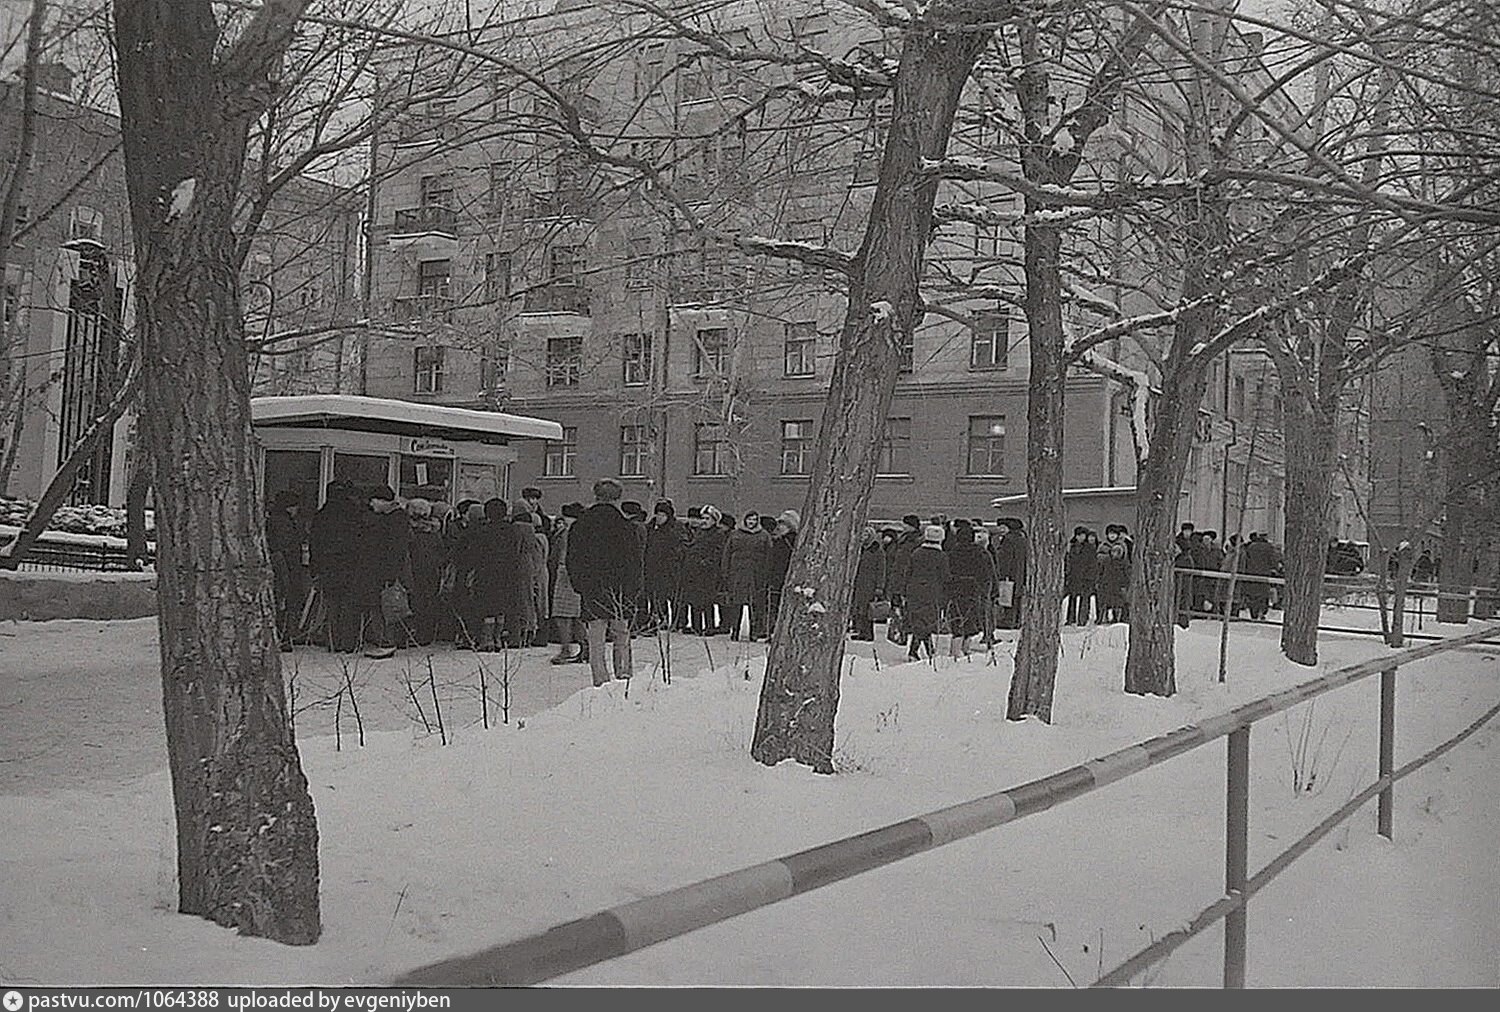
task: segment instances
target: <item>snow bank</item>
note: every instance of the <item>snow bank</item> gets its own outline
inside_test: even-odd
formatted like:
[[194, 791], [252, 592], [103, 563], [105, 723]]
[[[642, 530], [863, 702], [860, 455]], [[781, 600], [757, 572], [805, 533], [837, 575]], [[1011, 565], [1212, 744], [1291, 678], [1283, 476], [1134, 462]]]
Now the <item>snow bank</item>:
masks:
[[131, 619], [155, 614], [157, 610], [155, 572], [37, 572], [0, 570], [0, 620], [40, 621], [62, 619]]
[[[65, 633], [92, 678], [120, 688], [91, 701], [87, 683], [41, 695], [0, 675], [0, 690], [41, 756], [6, 757], [34, 767], [71, 748], [78, 768], [61, 788], [30, 781], [0, 794], [0, 974], [44, 984], [337, 984], [382, 982], [403, 970], [550, 927], [553, 923], [1021, 783], [1310, 677], [1279, 658], [1274, 630], [1236, 629], [1229, 684], [1216, 682], [1216, 628], [1202, 622], [1179, 634], [1179, 695], [1165, 700], [1120, 693], [1124, 627], [1066, 631], [1054, 724], [1004, 720], [1013, 641], [964, 660], [906, 664], [888, 643], [851, 644], [841, 696], [833, 778], [789, 764], [767, 769], [747, 757], [763, 666], [763, 648], [719, 639], [674, 641], [672, 684], [665, 685], [653, 641], [637, 640], [635, 681], [588, 689], [583, 668], [550, 668], [540, 651], [523, 652], [512, 692], [539, 698], [542, 679], [555, 678], [553, 704], [487, 731], [478, 726], [478, 698], [455, 693], [446, 721], [454, 742], [444, 749], [412, 719], [369, 733], [367, 748], [335, 750], [326, 711], [304, 712], [298, 736], [320, 822], [325, 937], [317, 946], [289, 949], [171, 913], [171, 799], [152, 688], [158, 679], [148, 622], [19, 627], [3, 648], [42, 664]], [[1066, 986], [1059, 963], [1081, 984], [1193, 914], [1222, 890], [1223, 745], [1214, 744], [1042, 814], [564, 978], [578, 984], [988, 984]], [[1493, 727], [1397, 789], [1396, 844], [1375, 837], [1369, 812], [1323, 843], [1250, 904], [1250, 984], [1500, 984], [1500, 874], [1493, 860], [1500, 751]], [[1255, 869], [1374, 777], [1377, 690], [1372, 679], [1258, 724], [1252, 737], [1251, 864]], [[1495, 701], [1496, 655], [1472, 650], [1403, 669], [1398, 699], [1398, 763], [1450, 735]], [[1212, 931], [1175, 954], [1153, 978], [1160, 985], [1217, 985], [1219, 936]], [[1325, 742], [1314, 791], [1293, 791], [1288, 746], [1306, 721]], [[367, 699], [399, 695], [399, 660], [365, 665]], [[1375, 642], [1330, 639], [1324, 667], [1380, 654]], [[153, 750], [143, 774], [116, 778], [113, 756], [118, 749]], [[329, 655], [297, 651], [298, 664], [327, 664]]]

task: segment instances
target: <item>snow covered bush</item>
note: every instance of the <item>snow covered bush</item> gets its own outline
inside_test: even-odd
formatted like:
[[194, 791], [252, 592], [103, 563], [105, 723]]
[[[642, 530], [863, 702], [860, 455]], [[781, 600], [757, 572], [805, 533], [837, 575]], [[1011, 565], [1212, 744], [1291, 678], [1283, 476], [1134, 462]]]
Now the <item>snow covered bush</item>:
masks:
[[[84, 505], [66, 505], [58, 507], [48, 525], [48, 530], [72, 533], [124, 537], [126, 533], [126, 513], [124, 509], [94, 504]], [[18, 527], [23, 526], [35, 509], [36, 503], [30, 500], [0, 497], [0, 524]], [[153, 513], [148, 509], [145, 514], [145, 524], [148, 534], [154, 530]]]

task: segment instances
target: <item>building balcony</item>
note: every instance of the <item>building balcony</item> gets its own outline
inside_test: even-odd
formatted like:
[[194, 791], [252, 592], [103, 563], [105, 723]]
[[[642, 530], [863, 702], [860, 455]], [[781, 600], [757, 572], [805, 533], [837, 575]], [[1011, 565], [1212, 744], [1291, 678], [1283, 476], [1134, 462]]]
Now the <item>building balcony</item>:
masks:
[[456, 237], [457, 233], [457, 212], [452, 208], [441, 206], [421, 206], [412, 208], [399, 209], [395, 211], [393, 235], [424, 233], [436, 233]]
[[393, 321], [403, 323], [429, 321], [434, 322], [451, 323], [453, 318], [454, 300], [450, 295], [423, 294], [413, 296], [397, 297], [392, 299], [391, 314]]
[[589, 290], [577, 285], [554, 284], [534, 289], [525, 293], [522, 312], [529, 313], [568, 314], [582, 316], [591, 316]]

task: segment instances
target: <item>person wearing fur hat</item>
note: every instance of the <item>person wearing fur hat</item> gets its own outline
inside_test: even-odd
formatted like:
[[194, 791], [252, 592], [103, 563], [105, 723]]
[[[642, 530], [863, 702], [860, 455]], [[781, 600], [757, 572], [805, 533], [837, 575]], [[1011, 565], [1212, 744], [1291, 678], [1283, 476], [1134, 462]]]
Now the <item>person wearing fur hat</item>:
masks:
[[1131, 550], [1123, 525], [1110, 524], [1105, 527], [1105, 541], [1098, 546], [1097, 593], [1097, 620], [1099, 624], [1128, 621], [1127, 593], [1129, 584], [1131, 560]]
[[1020, 624], [1021, 605], [1027, 570], [1027, 545], [1023, 522], [1016, 518], [1005, 518], [999, 522], [1008, 529], [995, 549], [995, 564], [998, 587], [1003, 588], [1008, 580], [1010, 601], [1007, 605], [1004, 599], [1005, 590], [1000, 590], [1000, 624], [1002, 628], [1018, 628]]
[[789, 569], [792, 554], [795, 547], [800, 527], [800, 516], [797, 511], [788, 509], [779, 514], [770, 552], [766, 576], [768, 628], [775, 625], [779, 611], [780, 600]]
[[397, 494], [387, 485], [369, 487], [363, 496], [368, 508], [359, 512], [362, 531], [358, 547], [360, 576], [359, 589], [362, 613], [361, 640], [367, 646], [366, 657], [382, 659], [393, 655], [398, 644], [405, 644], [411, 637], [406, 619], [387, 621], [382, 605], [385, 588], [398, 583], [404, 588], [411, 588], [411, 530]]
[[772, 538], [761, 527], [758, 514], [751, 510], [745, 514], [738, 525], [728, 533], [723, 554], [724, 616], [732, 640], [739, 640], [749, 611], [749, 639], [757, 639], [758, 604], [765, 587]]
[[419, 646], [430, 646], [436, 638], [440, 588], [446, 556], [440, 521], [434, 516], [433, 504], [426, 499], [414, 498], [406, 502], [405, 509], [411, 530], [411, 568], [410, 605], [413, 613], [411, 621], [412, 637]]
[[902, 528], [893, 545], [888, 561], [887, 589], [893, 608], [898, 609], [904, 608], [905, 587], [913, 551], [922, 543], [923, 525], [919, 516], [913, 512], [902, 517]]
[[700, 635], [713, 635], [719, 627], [715, 614], [715, 607], [721, 590], [723, 555], [728, 533], [719, 525], [723, 514], [713, 506], [703, 506], [700, 510], [683, 553], [681, 580], [681, 593], [685, 606], [681, 627]]
[[655, 503], [646, 534], [644, 557], [644, 584], [647, 602], [648, 627], [652, 629], [668, 627], [675, 617], [671, 613], [679, 596], [681, 567], [687, 538], [687, 531], [682, 522], [676, 517], [673, 503], [668, 498]]
[[940, 630], [942, 623], [942, 608], [947, 594], [950, 577], [949, 559], [943, 548], [945, 533], [943, 526], [931, 524], [923, 528], [922, 541], [912, 552], [907, 575], [905, 608], [903, 612], [903, 629], [909, 634], [908, 657], [913, 660], [919, 659], [921, 647], [925, 649], [930, 660], [935, 654], [932, 637]]
[[1091, 625], [1093, 600], [1095, 594], [1098, 574], [1098, 561], [1097, 548], [1089, 540], [1087, 527], [1077, 526], [1065, 551], [1064, 564], [1064, 592], [1066, 600], [1066, 625]]
[[560, 652], [550, 660], [553, 665], [588, 662], [589, 654], [586, 630], [581, 618], [581, 598], [573, 586], [565, 563], [571, 526], [584, 512], [582, 504], [571, 502], [562, 507], [560, 516], [554, 522], [554, 535], [551, 541], [551, 549], [559, 558], [552, 580], [551, 610]]

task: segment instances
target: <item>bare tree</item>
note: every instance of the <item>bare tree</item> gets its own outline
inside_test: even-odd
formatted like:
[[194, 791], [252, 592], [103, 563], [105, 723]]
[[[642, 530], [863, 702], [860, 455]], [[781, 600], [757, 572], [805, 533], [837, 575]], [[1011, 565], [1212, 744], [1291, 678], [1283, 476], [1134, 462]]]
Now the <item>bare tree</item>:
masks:
[[248, 378], [238, 284], [239, 244], [235, 221], [251, 128], [270, 106], [281, 64], [306, 5], [302, 0], [270, 0], [251, 14], [218, 23], [209, 2], [118, 2], [114, 12], [126, 170], [139, 276], [138, 314], [143, 366], [142, 428], [154, 467], [164, 708], [177, 823], [179, 908], [251, 934], [307, 945], [319, 938], [317, 823], [289, 722], [277, 644], [269, 567], [251, 443]]

